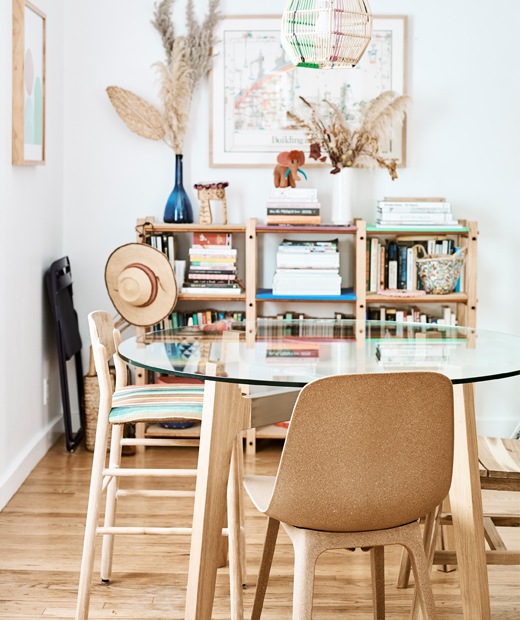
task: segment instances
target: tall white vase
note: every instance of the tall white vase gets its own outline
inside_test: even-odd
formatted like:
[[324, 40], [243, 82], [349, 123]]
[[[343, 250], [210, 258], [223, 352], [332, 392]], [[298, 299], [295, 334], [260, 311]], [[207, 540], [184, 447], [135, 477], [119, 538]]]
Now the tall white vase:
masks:
[[344, 168], [339, 173], [332, 175], [332, 205], [331, 220], [333, 224], [342, 225], [347, 225], [351, 224], [353, 218], [352, 191], [352, 184], [355, 171], [351, 168]]

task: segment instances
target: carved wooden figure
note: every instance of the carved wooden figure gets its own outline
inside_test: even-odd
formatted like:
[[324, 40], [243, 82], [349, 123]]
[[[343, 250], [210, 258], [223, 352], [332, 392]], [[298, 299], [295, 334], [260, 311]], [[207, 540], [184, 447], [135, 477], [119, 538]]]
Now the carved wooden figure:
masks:
[[225, 188], [230, 184], [227, 182], [216, 182], [214, 183], [196, 183], [194, 186], [198, 193], [198, 198], [200, 202], [199, 223], [205, 225], [212, 223], [212, 215], [210, 201], [212, 200], [222, 202], [222, 209], [223, 219], [222, 224], [227, 224], [227, 206], [225, 194]]

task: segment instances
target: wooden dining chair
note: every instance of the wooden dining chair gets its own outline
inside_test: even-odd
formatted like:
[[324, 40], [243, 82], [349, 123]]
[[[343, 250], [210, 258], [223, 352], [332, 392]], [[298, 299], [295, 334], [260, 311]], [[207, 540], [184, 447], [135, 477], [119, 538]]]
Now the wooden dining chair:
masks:
[[295, 551], [294, 569], [293, 620], [308, 620], [312, 618], [314, 571], [317, 558], [324, 550], [347, 548], [371, 548], [375, 618], [384, 618], [384, 545], [401, 544], [409, 551], [423, 613], [428, 620], [435, 618], [435, 608], [419, 523], [419, 517], [433, 512], [447, 495], [451, 482], [453, 459], [453, 393], [451, 381], [443, 375], [427, 372], [335, 376], [317, 380], [304, 387], [296, 402], [276, 477], [246, 476], [243, 483], [257, 510], [268, 516], [268, 525], [251, 620], [260, 618], [280, 522], [291, 539]]
[[[478, 452], [480, 471], [481, 490], [520, 492], [520, 440], [492, 437], [478, 436]], [[520, 509], [512, 514], [483, 514], [484, 534], [489, 547], [486, 551], [486, 561], [488, 565], [520, 565], [520, 550], [507, 548], [497, 528], [508, 527], [520, 527]], [[424, 539], [430, 565], [457, 566], [457, 557], [454, 549], [450, 548], [452, 517], [449, 507], [449, 502], [445, 502], [445, 510], [438, 515], [437, 523], [424, 529]], [[403, 553], [397, 584], [397, 588], [408, 588], [410, 575], [410, 560], [407, 554]], [[417, 617], [417, 611], [414, 607], [412, 618]], [[441, 537], [439, 526], [443, 528]]]
[[[202, 416], [204, 386], [194, 385], [159, 385], [127, 386], [127, 365], [118, 355], [117, 350], [121, 337], [109, 313], [97, 311], [90, 313], [88, 318], [95, 366], [99, 382], [100, 398], [82, 559], [76, 613], [76, 620], [84, 620], [88, 618], [95, 549], [96, 535], [101, 534], [103, 538], [100, 570], [102, 583], [109, 583], [111, 577], [114, 540], [115, 534], [150, 534], [191, 535], [191, 527], [154, 527], [143, 524], [128, 526], [116, 526], [116, 511], [119, 498], [131, 496], [150, 497], [194, 497], [194, 491], [127, 488], [121, 489], [119, 483], [121, 479], [140, 477], [165, 479], [165, 477], [183, 480], [196, 477], [197, 469], [159, 469], [122, 467], [121, 455], [123, 446], [136, 444], [168, 446], [175, 445], [171, 440], [163, 438], [128, 439], [123, 437], [124, 423], [155, 422], [200, 421]], [[240, 559], [232, 551], [237, 545], [230, 546], [230, 574], [240, 569]], [[231, 597], [241, 600], [241, 593], [234, 590], [243, 586], [236, 577], [231, 584]], [[104, 525], [98, 526], [103, 491], [106, 493]], [[112, 387], [109, 364], [112, 359], [115, 366], [116, 374], [115, 392]], [[106, 463], [108, 433], [110, 426], [112, 430], [108, 467]], [[234, 460], [240, 462], [241, 451]], [[220, 563], [225, 565], [225, 557]]]

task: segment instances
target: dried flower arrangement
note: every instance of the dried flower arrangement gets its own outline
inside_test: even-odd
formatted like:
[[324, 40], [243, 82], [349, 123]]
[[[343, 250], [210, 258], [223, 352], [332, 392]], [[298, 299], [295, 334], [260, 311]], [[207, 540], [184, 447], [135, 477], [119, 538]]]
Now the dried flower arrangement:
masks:
[[386, 91], [364, 106], [358, 129], [352, 129], [339, 107], [327, 100], [324, 101], [331, 109], [330, 119], [326, 120], [319, 114], [316, 105], [300, 97], [311, 110], [310, 120], [306, 120], [290, 111], [287, 116], [299, 127], [305, 129], [310, 143], [310, 157], [325, 162], [327, 157], [322, 155], [322, 149], [327, 153], [333, 168], [330, 174], [337, 174], [344, 168], [351, 167], [364, 168], [383, 167], [387, 169], [392, 179], [397, 179], [396, 159], [385, 159], [380, 152], [380, 145], [389, 135], [392, 125], [402, 120], [410, 100], [406, 95], [398, 95], [392, 91]]
[[118, 114], [130, 130], [143, 137], [154, 140], [162, 140], [177, 154], [182, 154], [193, 94], [199, 82], [211, 69], [213, 57], [214, 31], [219, 18], [218, 11], [220, 0], [208, 0], [208, 13], [200, 25], [195, 16], [193, 0], [187, 0], [186, 17], [187, 32], [185, 36], [176, 36], [171, 14], [175, 0], [160, 0], [155, 6], [154, 18], [151, 23], [160, 34], [167, 61], [156, 63], [160, 78], [160, 95], [163, 108], [161, 112], [151, 104], [132, 92], [116, 86], [108, 86], [107, 93]]

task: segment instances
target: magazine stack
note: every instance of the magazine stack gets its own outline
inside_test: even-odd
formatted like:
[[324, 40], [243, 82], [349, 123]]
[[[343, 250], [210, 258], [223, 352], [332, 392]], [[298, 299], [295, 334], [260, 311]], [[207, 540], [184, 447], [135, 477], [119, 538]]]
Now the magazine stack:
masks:
[[266, 223], [269, 225], [290, 224], [295, 225], [318, 225], [321, 223], [320, 210], [320, 204], [317, 198], [317, 190], [310, 188], [273, 188], [266, 205], [267, 211]]
[[339, 273], [339, 262], [338, 239], [327, 241], [310, 241], [286, 239], [279, 246], [276, 259], [276, 270], [273, 282], [273, 295], [295, 295], [308, 296], [341, 295], [341, 277]]

